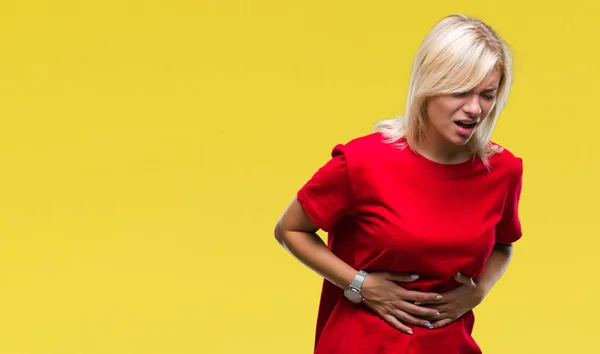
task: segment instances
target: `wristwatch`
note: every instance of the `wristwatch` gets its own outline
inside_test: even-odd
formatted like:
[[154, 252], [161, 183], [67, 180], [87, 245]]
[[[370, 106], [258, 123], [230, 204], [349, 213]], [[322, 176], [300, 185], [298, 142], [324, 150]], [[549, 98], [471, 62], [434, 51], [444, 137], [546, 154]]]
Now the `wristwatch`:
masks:
[[355, 304], [361, 303], [364, 299], [361, 294], [361, 287], [368, 273], [362, 270], [360, 270], [351, 283], [348, 288], [344, 289], [344, 296], [350, 301]]

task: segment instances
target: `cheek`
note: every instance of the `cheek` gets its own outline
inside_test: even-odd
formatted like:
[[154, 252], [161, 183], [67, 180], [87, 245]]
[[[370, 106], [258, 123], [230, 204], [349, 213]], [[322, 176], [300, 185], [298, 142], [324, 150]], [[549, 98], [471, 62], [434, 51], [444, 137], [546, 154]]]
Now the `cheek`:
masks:
[[453, 115], [456, 110], [460, 107], [460, 103], [455, 102], [454, 100], [449, 100], [439, 99], [435, 101], [432, 101], [428, 108], [428, 114], [431, 120], [445, 120], [449, 117]]
[[492, 110], [494, 109], [496, 103], [495, 101], [493, 102], [486, 102], [482, 105], [482, 109], [483, 117], [487, 117]]
[[456, 112], [461, 110], [465, 103], [460, 99], [456, 98], [457, 99], [449, 99], [449, 100], [445, 102], [444, 109], [446, 113], [446, 115], [454, 115]]

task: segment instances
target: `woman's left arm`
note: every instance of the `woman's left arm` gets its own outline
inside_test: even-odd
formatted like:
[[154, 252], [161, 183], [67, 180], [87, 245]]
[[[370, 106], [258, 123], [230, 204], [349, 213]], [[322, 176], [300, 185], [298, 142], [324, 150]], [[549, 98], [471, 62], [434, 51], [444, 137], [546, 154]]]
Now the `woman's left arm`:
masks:
[[443, 299], [436, 303], [427, 303], [426, 307], [435, 308], [441, 314], [432, 324], [434, 328], [445, 326], [479, 305], [506, 271], [512, 255], [512, 244], [522, 237], [522, 233], [518, 211], [522, 185], [523, 166], [522, 159], [516, 158], [512, 160], [510, 171], [511, 179], [508, 189], [508, 194], [503, 207], [501, 219], [496, 226], [495, 237], [496, 242], [490, 255], [486, 261], [483, 272], [475, 281], [467, 276], [458, 274], [454, 277], [461, 285], [445, 294], [441, 294]]
[[446, 293], [442, 294], [442, 300], [434, 301], [416, 304], [435, 309], [441, 314], [434, 319], [432, 317], [432, 328], [440, 328], [456, 320], [469, 311], [473, 309], [481, 303], [485, 297], [505, 272], [509, 264], [512, 254], [512, 245], [506, 244], [496, 243], [491, 253], [486, 262], [484, 270], [480, 276], [476, 281], [466, 275], [458, 274], [455, 277], [456, 281], [462, 285]]
[[509, 244], [496, 243], [485, 265], [484, 271], [476, 281], [476, 287], [482, 300], [488, 293], [505, 272], [510, 262], [513, 247]]

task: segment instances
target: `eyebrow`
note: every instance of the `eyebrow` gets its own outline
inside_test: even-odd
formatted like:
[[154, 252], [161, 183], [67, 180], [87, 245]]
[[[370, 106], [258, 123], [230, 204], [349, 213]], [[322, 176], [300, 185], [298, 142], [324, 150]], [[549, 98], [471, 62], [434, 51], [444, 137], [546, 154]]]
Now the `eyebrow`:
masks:
[[494, 91], [498, 90], [498, 87], [491, 87], [487, 88], [482, 90], [483, 91]]

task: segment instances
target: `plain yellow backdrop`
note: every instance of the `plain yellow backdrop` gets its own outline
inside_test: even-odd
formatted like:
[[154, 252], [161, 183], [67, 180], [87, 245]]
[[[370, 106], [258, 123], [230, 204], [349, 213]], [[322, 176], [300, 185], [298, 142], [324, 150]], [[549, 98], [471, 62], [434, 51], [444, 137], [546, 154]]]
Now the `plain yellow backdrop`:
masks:
[[427, 31], [444, 16], [458, 11], [485, 19], [511, 44], [515, 51], [515, 85], [493, 138], [524, 159], [525, 169], [521, 214], [525, 236], [516, 246], [510, 270], [476, 312], [475, 336], [486, 354], [565, 353], [597, 353], [598, 311], [598, 208], [600, 171], [598, 167], [597, 112], [600, 51], [597, 38], [598, 2], [459, 1], [206, 1], [79, 1], [4, 1], [0, 6], [0, 242], [0, 354], [72, 354], [311, 353], [321, 279], [291, 257], [273, 240], [273, 226], [297, 190], [328, 158], [332, 146], [370, 132], [373, 122], [402, 114], [412, 58]]

